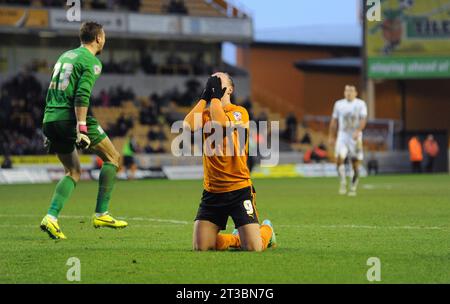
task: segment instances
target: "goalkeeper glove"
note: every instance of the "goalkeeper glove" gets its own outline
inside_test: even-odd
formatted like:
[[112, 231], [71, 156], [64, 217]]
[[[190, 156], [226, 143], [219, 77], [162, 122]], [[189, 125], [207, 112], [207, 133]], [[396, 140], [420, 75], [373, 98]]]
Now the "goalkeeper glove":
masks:
[[221, 80], [219, 77], [213, 76], [209, 78], [208, 83], [210, 80], [211, 84], [211, 98], [216, 98], [220, 100], [224, 95], [227, 88], [222, 88], [222, 85]]
[[201, 95], [200, 98], [201, 99], [205, 100], [207, 103], [208, 105], [211, 99], [211, 82], [209, 77], [208, 80], [204, 89], [203, 90]]
[[205, 90], [204, 88], [200, 97], [200, 99], [202, 99], [206, 101], [207, 103], [209, 102], [211, 98], [211, 94], [210, 91], [206, 90], [208, 89], [206, 87]]
[[77, 125], [77, 135], [76, 144], [79, 149], [86, 149], [90, 146], [91, 142], [88, 136], [88, 130], [86, 124], [86, 122], [78, 122]]

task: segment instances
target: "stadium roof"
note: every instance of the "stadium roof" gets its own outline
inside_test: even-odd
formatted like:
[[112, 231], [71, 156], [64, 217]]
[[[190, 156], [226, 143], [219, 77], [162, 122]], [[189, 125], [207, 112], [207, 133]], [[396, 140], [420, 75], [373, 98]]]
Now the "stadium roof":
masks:
[[331, 71], [352, 72], [356, 72], [355, 73], [359, 72], [362, 66], [362, 59], [357, 57], [344, 57], [340, 58], [328, 58], [322, 59], [304, 60], [294, 63], [295, 67], [301, 70], [308, 71]]
[[278, 44], [301, 45], [327, 46], [358, 47], [362, 47], [362, 28], [360, 24], [342, 24], [338, 25], [315, 25], [286, 28], [280, 28], [256, 31], [254, 42], [257, 44]]

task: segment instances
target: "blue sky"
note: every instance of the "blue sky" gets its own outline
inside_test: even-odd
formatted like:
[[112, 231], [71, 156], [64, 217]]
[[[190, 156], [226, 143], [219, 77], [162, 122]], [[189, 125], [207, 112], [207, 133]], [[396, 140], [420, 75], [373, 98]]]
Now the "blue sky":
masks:
[[255, 30], [259, 30], [277, 27], [289, 27], [306, 25], [325, 24], [353, 24], [358, 22], [357, 7], [357, 0], [241, 0], [240, 3], [249, 8], [253, 15]]
[[[331, 24], [335, 25], [344, 24], [358, 24], [358, 18], [357, 9], [359, 0], [240, 0], [239, 2], [249, 9], [253, 17], [255, 33], [262, 33], [268, 29], [297, 27], [315, 25], [324, 25]], [[223, 56], [226, 61], [231, 63], [235, 63], [235, 50], [233, 46], [225, 43]]]

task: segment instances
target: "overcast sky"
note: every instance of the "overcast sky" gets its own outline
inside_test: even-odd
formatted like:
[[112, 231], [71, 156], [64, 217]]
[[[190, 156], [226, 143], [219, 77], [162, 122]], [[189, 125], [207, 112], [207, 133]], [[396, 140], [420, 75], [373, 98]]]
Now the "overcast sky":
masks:
[[[240, 0], [239, 2], [249, 9], [253, 17], [255, 32], [260, 32], [266, 29], [280, 28], [313, 25], [336, 24], [358, 24], [357, 4], [359, 0], [263, 0]], [[223, 56], [226, 61], [231, 63], [235, 63], [235, 55], [234, 46], [225, 43]]]

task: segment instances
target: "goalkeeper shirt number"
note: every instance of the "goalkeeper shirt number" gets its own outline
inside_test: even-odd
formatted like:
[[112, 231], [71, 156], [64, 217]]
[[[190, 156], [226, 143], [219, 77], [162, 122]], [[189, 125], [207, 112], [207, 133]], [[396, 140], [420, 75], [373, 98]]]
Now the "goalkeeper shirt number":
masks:
[[46, 103], [44, 115], [44, 123], [48, 122], [66, 120], [76, 120], [75, 115], [74, 106], [89, 107], [91, 93], [94, 85], [101, 73], [102, 65], [100, 61], [88, 50], [82, 46], [79, 48], [67, 51], [60, 56], [54, 67], [46, 99]]

